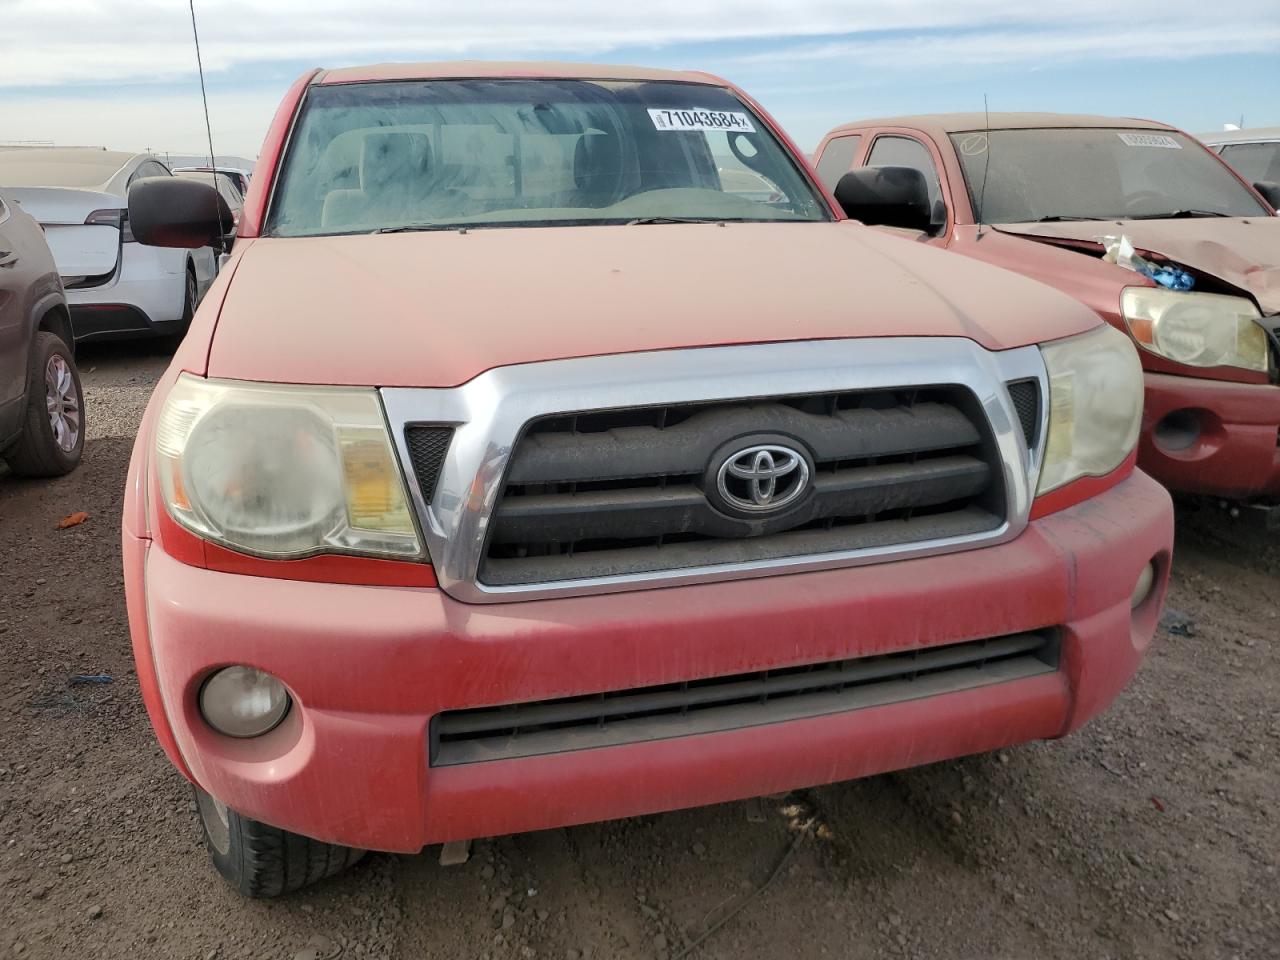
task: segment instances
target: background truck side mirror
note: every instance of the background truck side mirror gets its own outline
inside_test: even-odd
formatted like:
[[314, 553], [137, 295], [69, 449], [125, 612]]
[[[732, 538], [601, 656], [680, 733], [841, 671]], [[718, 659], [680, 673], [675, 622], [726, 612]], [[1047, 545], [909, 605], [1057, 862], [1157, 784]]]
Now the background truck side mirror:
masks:
[[1272, 208], [1280, 211], [1280, 183], [1268, 181], [1261, 181], [1253, 184], [1255, 188], [1263, 197]]
[[208, 246], [221, 249], [224, 239], [233, 229], [233, 216], [225, 201], [211, 184], [175, 177], [157, 177], [138, 180], [128, 190], [129, 222], [135, 238], [144, 245], [193, 249]]
[[927, 182], [923, 173], [915, 168], [892, 166], [869, 166], [842, 175], [835, 188], [834, 197], [848, 216], [867, 224], [907, 228], [927, 232], [932, 226], [932, 213]]

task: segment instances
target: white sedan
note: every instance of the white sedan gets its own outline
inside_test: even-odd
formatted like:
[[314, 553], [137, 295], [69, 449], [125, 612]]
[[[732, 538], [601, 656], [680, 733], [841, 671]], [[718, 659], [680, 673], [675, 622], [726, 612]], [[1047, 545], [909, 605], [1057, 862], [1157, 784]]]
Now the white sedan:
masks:
[[209, 247], [187, 250], [145, 246], [134, 241], [127, 219], [127, 193], [130, 184], [142, 178], [173, 176], [167, 167], [152, 155], [81, 148], [0, 150], [0, 188], [43, 226], [66, 290], [75, 340], [153, 336], [180, 338], [185, 333], [195, 308], [216, 275], [218, 264], [216, 252]]

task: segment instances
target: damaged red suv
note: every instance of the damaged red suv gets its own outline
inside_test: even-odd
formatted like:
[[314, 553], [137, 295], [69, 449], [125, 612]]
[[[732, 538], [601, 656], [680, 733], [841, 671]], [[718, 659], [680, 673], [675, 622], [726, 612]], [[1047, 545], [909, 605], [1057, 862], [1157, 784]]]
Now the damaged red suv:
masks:
[[867, 223], [892, 227], [923, 242], [1017, 271], [1074, 295], [1139, 344], [1147, 393], [1138, 464], [1172, 490], [1246, 502], [1261, 509], [1270, 525], [1280, 525], [1280, 367], [1280, 219], [1275, 216], [1280, 184], [1249, 184], [1196, 139], [1164, 124], [1140, 120], [1048, 114], [979, 113], [873, 119], [844, 125], [827, 134], [815, 158], [821, 178], [841, 196], [850, 215]]
[[[123, 523], [126, 590], [140, 685], [160, 743], [194, 785], [213, 862], [245, 894], [276, 895], [339, 870], [367, 850], [417, 852], [427, 845], [649, 813], [847, 779], [1069, 733], [1103, 710], [1131, 678], [1152, 639], [1169, 572], [1173, 513], [1167, 492], [1134, 466], [1143, 388], [1135, 346], [1074, 299], [1013, 273], [933, 250], [844, 219], [777, 125], [743, 92], [707, 74], [582, 65], [465, 63], [354, 68], [307, 74], [290, 92], [270, 129], [229, 259], [149, 404], [134, 451]], [[172, 178], [133, 186], [129, 219], [142, 242], [197, 246], [216, 241], [228, 219], [209, 185]]]

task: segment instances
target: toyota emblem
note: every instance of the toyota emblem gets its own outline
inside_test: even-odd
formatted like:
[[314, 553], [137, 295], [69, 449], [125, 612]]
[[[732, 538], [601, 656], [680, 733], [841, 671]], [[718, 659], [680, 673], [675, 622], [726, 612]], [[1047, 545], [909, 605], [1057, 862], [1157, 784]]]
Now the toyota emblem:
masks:
[[739, 510], [755, 513], [776, 512], [791, 504], [804, 494], [809, 484], [809, 468], [807, 460], [797, 450], [781, 445], [767, 444], [752, 446], [732, 452], [720, 465], [717, 475], [717, 488], [719, 494], [727, 504]]

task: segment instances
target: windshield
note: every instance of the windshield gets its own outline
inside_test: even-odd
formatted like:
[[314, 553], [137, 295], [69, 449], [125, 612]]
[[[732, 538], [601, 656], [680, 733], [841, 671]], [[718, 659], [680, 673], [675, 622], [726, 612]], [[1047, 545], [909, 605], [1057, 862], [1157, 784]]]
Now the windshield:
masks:
[[1158, 219], [1179, 216], [1255, 216], [1267, 214], [1252, 194], [1210, 153], [1193, 140], [1178, 133], [1156, 130], [1076, 128], [978, 131], [951, 135], [961, 162], [978, 221], [989, 223], [1023, 223], [1049, 220]]
[[268, 232], [278, 236], [326, 235], [403, 228], [566, 225], [681, 219], [740, 221], [810, 221], [830, 219], [828, 211], [783, 147], [754, 113], [725, 88], [687, 83], [560, 80], [449, 80], [314, 86], [292, 136], [270, 213]]
[[1226, 144], [1221, 151], [1221, 156], [1239, 172], [1241, 176], [1252, 183], [1264, 181], [1280, 184], [1280, 141], [1272, 142], [1244, 143]]

